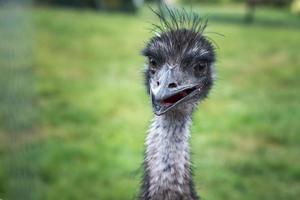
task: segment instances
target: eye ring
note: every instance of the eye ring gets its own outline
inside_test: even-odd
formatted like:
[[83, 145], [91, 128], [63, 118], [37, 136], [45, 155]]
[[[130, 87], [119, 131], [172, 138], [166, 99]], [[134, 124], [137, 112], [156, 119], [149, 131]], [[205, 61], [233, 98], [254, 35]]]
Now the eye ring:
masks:
[[157, 63], [156, 60], [150, 57], [149, 60], [149, 65], [152, 67], [156, 68], [157, 67]]
[[204, 74], [205, 73], [208, 66], [208, 63], [206, 62], [199, 62], [201, 63], [197, 63], [194, 67], [194, 70], [196, 74], [201, 75], [199, 74]]
[[158, 67], [157, 63], [154, 59], [150, 57], [149, 60], [149, 69], [151, 74], [155, 74], [155, 73], [157, 69], [157, 65]]

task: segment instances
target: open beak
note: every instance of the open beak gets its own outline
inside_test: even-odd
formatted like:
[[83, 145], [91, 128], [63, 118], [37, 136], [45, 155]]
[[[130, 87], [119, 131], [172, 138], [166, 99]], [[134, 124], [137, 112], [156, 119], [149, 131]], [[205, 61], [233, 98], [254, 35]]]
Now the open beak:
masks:
[[179, 104], [186, 101], [187, 100], [192, 96], [199, 92], [201, 88], [199, 83], [195, 84], [191, 84], [180, 86], [173, 88], [168, 87], [170, 82], [171, 82], [174, 77], [166, 75], [164, 75], [169, 77], [162, 77], [161, 82], [161, 83], [157, 88], [153, 89], [151, 89], [151, 94], [153, 110], [156, 115], [161, 115], [165, 113]]

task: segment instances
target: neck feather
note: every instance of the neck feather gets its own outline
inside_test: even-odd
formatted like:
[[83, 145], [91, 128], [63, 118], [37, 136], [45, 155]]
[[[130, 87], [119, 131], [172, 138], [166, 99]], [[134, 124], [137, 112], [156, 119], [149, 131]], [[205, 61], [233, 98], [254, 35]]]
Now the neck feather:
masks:
[[169, 200], [186, 199], [198, 199], [193, 189], [193, 184], [191, 178], [190, 166], [189, 143], [191, 118], [190, 115], [179, 113], [172, 113], [159, 116], [155, 116], [146, 140], [145, 174], [144, 186], [143, 191], [144, 199], [154, 200], [159, 199]]

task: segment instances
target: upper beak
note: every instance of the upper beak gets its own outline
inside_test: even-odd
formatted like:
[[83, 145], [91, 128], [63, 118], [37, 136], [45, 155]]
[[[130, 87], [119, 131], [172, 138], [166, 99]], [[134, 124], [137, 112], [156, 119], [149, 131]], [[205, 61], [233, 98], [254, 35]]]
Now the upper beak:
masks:
[[199, 87], [197, 86], [200, 84], [177, 85], [177, 81], [178, 82], [177, 78], [171, 70], [169, 70], [160, 77], [160, 82], [158, 86], [154, 88], [151, 88], [151, 92], [152, 104], [154, 112], [157, 115], [161, 115], [165, 113], [180, 103], [187, 99], [187, 97], [191, 96]]

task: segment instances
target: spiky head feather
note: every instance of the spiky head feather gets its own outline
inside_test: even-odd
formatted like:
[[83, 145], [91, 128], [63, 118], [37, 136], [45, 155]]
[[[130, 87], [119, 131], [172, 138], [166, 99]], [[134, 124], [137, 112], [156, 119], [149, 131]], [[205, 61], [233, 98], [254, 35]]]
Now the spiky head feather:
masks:
[[184, 29], [186, 29], [196, 33], [203, 34], [204, 31], [207, 25], [207, 19], [201, 18], [197, 13], [193, 12], [189, 12], [183, 8], [182, 9], [178, 9], [167, 7], [169, 6], [163, 5], [165, 6], [159, 6], [158, 10], [151, 9], [159, 19], [159, 23], [157, 24], [151, 24], [153, 25], [153, 29], [152, 29], [155, 33], [159, 34], [167, 32], [173, 32], [177, 30]]

